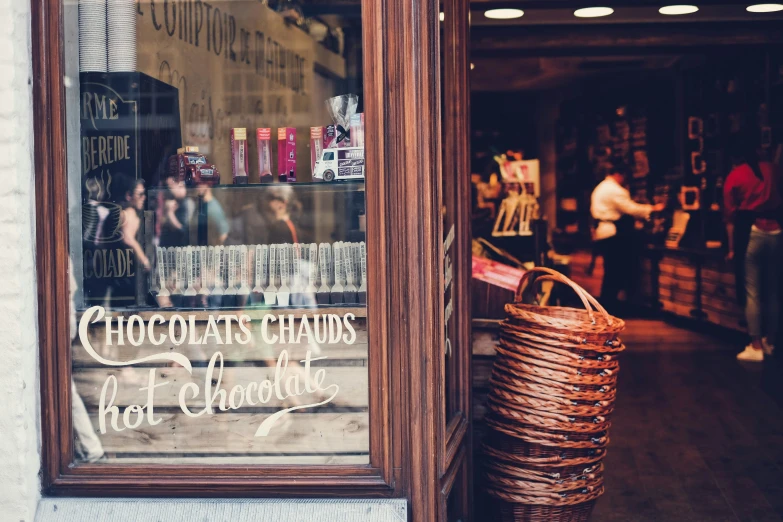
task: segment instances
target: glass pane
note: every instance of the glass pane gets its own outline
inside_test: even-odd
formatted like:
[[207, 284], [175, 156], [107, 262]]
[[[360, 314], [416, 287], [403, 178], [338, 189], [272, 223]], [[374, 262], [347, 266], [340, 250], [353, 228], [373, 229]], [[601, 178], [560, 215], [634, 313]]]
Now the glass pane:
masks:
[[462, 413], [463, 405], [462, 397], [469, 383], [461, 382], [459, 371], [465, 354], [459, 337], [460, 311], [455, 309], [455, 301], [458, 296], [455, 287], [462, 269], [455, 240], [459, 197], [458, 191], [459, 177], [466, 174], [459, 171], [455, 157], [461, 145], [457, 130], [456, 109], [458, 84], [455, 67], [458, 59], [453, 43], [452, 31], [455, 19], [460, 14], [451, 10], [453, 3], [445, 2], [440, 5], [440, 72], [441, 118], [440, 125], [442, 145], [441, 164], [441, 189], [442, 207], [441, 212], [443, 236], [444, 312], [444, 394], [444, 421], [447, 425], [451, 419]]
[[311, 465], [369, 463], [369, 441], [364, 132], [360, 2], [204, 1], [65, 0], [70, 251], [72, 263], [73, 415], [77, 463], [248, 464]]

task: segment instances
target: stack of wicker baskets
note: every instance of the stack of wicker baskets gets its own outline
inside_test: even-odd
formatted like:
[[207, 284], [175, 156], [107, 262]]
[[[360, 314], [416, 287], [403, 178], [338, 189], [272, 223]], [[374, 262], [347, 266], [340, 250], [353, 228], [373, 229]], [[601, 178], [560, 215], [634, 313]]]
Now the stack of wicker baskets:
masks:
[[[616, 357], [624, 348], [617, 336], [624, 327], [623, 321], [609, 315], [601, 305], [583, 289], [560, 273], [544, 268], [534, 268], [523, 276], [513, 304], [506, 305], [507, 318], [501, 325], [501, 335], [493, 370], [486, 422], [489, 428], [484, 444], [486, 457], [485, 482], [489, 494], [497, 500], [498, 512], [494, 520], [541, 522], [582, 522], [588, 519], [595, 501], [603, 492], [603, 459], [609, 439], [608, 434], [614, 403], [619, 365]], [[571, 286], [586, 309], [522, 305], [522, 294], [531, 275], [538, 275], [536, 281], [555, 281]]]

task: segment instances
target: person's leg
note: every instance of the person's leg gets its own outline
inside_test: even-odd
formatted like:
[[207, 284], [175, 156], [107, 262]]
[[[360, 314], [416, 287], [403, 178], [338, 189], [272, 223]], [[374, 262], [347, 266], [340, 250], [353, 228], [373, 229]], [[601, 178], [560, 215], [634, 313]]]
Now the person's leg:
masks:
[[97, 435], [88, 414], [84, 404], [78, 392], [73, 379], [71, 386], [72, 402], [72, 420], [74, 435], [74, 441], [75, 451], [80, 459], [87, 462], [95, 462], [104, 456], [104, 452], [101, 441]]
[[621, 250], [619, 249], [618, 238], [615, 236], [600, 241], [600, 253], [603, 258], [603, 265], [604, 272], [601, 290], [601, 302], [603, 306], [611, 311], [616, 306], [618, 293], [621, 287], [623, 279], [623, 272]]
[[632, 303], [636, 284], [636, 278], [638, 278], [638, 272], [635, 267], [638, 262], [638, 255], [635, 244], [636, 241], [634, 236], [624, 236], [618, 243], [618, 249], [620, 277], [619, 290], [624, 292], [625, 296], [624, 299], [627, 304]]
[[764, 238], [761, 233], [752, 232], [745, 258], [745, 286], [746, 304], [745, 309], [748, 331], [754, 349], [762, 350], [762, 307], [761, 298], [763, 281], [764, 261]]
[[588, 267], [586, 270], [586, 274], [590, 276], [593, 274], [595, 267], [598, 255], [598, 249], [599, 247], [597, 242], [594, 242], [592, 246], [591, 259]]
[[775, 346], [778, 340], [778, 322], [780, 319], [780, 292], [781, 248], [783, 244], [783, 235], [771, 235], [766, 238], [767, 244], [764, 269], [765, 273], [764, 284], [765, 295], [764, 304], [764, 320], [763, 333], [770, 345]]

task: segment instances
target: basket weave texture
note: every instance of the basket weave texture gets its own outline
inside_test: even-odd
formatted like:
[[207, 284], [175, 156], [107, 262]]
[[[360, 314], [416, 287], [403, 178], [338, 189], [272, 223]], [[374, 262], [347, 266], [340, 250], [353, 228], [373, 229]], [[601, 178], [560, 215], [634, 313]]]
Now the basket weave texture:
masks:
[[[596, 499], [603, 494], [603, 464], [616, 394], [617, 376], [620, 368], [618, 358], [625, 348], [618, 336], [625, 326], [622, 320], [612, 316], [584, 289], [563, 275], [547, 268], [537, 267], [523, 275], [513, 303], [506, 304], [507, 319], [502, 322], [488, 401], [486, 423], [489, 431], [483, 447], [487, 462], [484, 476], [487, 492], [497, 503], [495, 520], [513, 522], [587, 522]], [[523, 304], [523, 293], [540, 281], [552, 281], [570, 286], [582, 302], [584, 309]]]

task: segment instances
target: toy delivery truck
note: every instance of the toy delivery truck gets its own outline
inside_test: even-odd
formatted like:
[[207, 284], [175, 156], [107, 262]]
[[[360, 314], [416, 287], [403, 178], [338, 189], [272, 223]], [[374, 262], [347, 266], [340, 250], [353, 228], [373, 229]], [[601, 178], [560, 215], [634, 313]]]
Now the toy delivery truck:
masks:
[[323, 150], [320, 158], [316, 162], [313, 174], [313, 179], [320, 179], [326, 182], [345, 180], [365, 179], [365, 168], [364, 147], [347, 147], [345, 148], [327, 148]]

